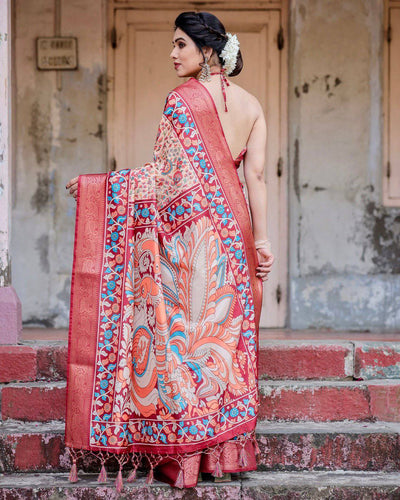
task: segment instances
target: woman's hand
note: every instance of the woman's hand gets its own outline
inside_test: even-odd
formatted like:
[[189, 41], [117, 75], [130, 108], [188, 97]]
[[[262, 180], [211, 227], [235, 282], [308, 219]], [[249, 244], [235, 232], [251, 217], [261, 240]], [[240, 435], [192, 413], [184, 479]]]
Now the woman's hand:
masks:
[[75, 199], [76, 200], [78, 192], [78, 178], [80, 177], [74, 177], [76, 178], [72, 178], [68, 183], [67, 182], [66, 189], [69, 189], [69, 192]]
[[271, 267], [274, 261], [274, 257], [270, 250], [266, 248], [257, 248], [257, 253], [259, 264], [256, 269], [256, 276], [260, 278], [264, 281], [268, 279], [268, 275], [271, 270]]

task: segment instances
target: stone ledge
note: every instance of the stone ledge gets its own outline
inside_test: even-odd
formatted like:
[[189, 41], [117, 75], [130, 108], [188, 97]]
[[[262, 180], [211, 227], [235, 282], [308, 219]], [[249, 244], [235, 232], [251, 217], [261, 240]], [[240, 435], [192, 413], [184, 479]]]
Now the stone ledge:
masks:
[[80, 480], [76, 483], [69, 483], [67, 474], [17, 474], [0, 477], [0, 492], [6, 499], [13, 495], [17, 498], [25, 498], [29, 495], [35, 498], [66, 498], [83, 499], [88, 498], [94, 500], [106, 498], [110, 500], [133, 498], [152, 499], [218, 499], [244, 499], [263, 500], [275, 495], [287, 499], [318, 499], [335, 498], [348, 499], [353, 498], [396, 499], [400, 492], [400, 473], [364, 472], [261, 472], [247, 473], [240, 479], [226, 483], [201, 482], [194, 488], [180, 490], [156, 481], [149, 486], [142, 477], [133, 483], [124, 482], [124, 489], [121, 495], [117, 493], [114, 486], [114, 476], [110, 478], [106, 484], [99, 485], [96, 480], [96, 475], [80, 475]]

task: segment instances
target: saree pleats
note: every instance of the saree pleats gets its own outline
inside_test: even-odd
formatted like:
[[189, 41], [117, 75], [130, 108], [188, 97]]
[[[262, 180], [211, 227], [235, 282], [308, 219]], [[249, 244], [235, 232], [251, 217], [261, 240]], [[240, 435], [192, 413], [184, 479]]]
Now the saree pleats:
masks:
[[255, 469], [255, 429], [258, 406], [257, 370], [258, 350], [258, 326], [261, 308], [262, 284], [255, 274], [257, 261], [248, 206], [211, 97], [201, 83], [191, 79], [168, 94], [154, 149], [154, 161], [140, 168], [95, 175], [80, 176], [79, 181], [71, 297], [68, 368], [66, 443], [75, 459], [85, 453], [98, 454], [102, 466], [111, 454], [119, 459], [120, 471], [128, 460], [136, 469], [142, 459], [148, 460], [151, 475], [180, 487], [195, 486], [199, 471], [220, 474]]

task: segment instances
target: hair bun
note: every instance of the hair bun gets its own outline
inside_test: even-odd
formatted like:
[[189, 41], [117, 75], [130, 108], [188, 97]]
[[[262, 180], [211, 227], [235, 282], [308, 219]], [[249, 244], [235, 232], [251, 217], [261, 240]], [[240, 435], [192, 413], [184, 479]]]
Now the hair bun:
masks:
[[[208, 12], [198, 12], [190, 11], [179, 14], [175, 21], [175, 29], [179, 28], [187, 34], [194, 42], [201, 51], [203, 47], [212, 47], [218, 56], [220, 65], [224, 68], [225, 62], [221, 55], [229, 39], [224, 26], [216, 16]], [[230, 76], [236, 76], [242, 70], [243, 62], [240, 48], [237, 52], [236, 64], [232, 67], [234, 62], [229, 66], [233, 71], [227, 72]]]

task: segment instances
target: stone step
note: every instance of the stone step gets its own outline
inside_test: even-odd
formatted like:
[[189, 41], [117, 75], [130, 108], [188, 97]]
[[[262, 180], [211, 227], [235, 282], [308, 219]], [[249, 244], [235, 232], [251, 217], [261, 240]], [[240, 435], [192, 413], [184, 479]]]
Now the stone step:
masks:
[[360, 421], [371, 420], [378, 420], [396, 422], [400, 422], [400, 380], [395, 379], [391, 380], [341, 381], [259, 381], [260, 397], [259, 420], [295, 421], [312, 421], [316, 422], [350, 420]]
[[[282, 421], [312, 421], [316, 422], [350, 420], [361, 421], [376, 420], [400, 422], [400, 380], [342, 381], [259, 381], [260, 399], [259, 420]], [[54, 420], [63, 420], [65, 416], [66, 390], [66, 382], [28, 382], [4, 385], [1, 389], [2, 400], [1, 405], [1, 413], [3, 421], [9, 419], [44, 422]]]
[[[395, 471], [399, 470], [400, 454], [400, 424], [381, 422], [370, 422], [278, 423], [260, 423], [257, 427], [257, 436], [261, 453], [259, 466], [259, 470], [348, 470]], [[65, 449], [64, 440], [64, 424], [59, 422], [43, 423], [24, 423], [10, 420], [0, 424], [0, 473], [28, 472], [47, 471], [51, 472], [68, 471], [71, 465], [68, 453]], [[92, 462], [92, 468], [86, 463], [85, 470], [98, 470], [98, 464]]]
[[121, 494], [116, 493], [113, 476], [104, 485], [96, 482], [97, 475], [81, 475], [78, 483], [69, 483], [67, 474], [16, 474], [0, 477], [0, 498], [71, 499], [114, 500], [118, 499], [139, 498], [145, 500], [158, 499], [226, 499], [288, 499], [304, 500], [331, 499], [398, 499], [400, 495], [400, 473], [368, 472], [310, 472], [258, 472], [246, 473], [238, 480], [225, 483], [216, 483], [209, 481], [200, 482], [195, 489], [180, 490], [156, 481], [150, 485], [145, 482], [145, 478], [141, 477], [133, 483], [124, 482], [124, 488]]
[[[400, 342], [347, 342], [331, 340], [304, 341], [300, 340], [260, 340], [260, 349], [259, 370], [261, 379], [283, 380], [287, 379], [300, 380], [314, 379], [318, 380], [331, 379], [354, 379], [400, 378]], [[27, 341], [24, 345], [12, 346], [0, 346], [0, 383], [43, 380], [56, 381], [65, 379], [67, 370], [67, 346], [65, 341]]]

